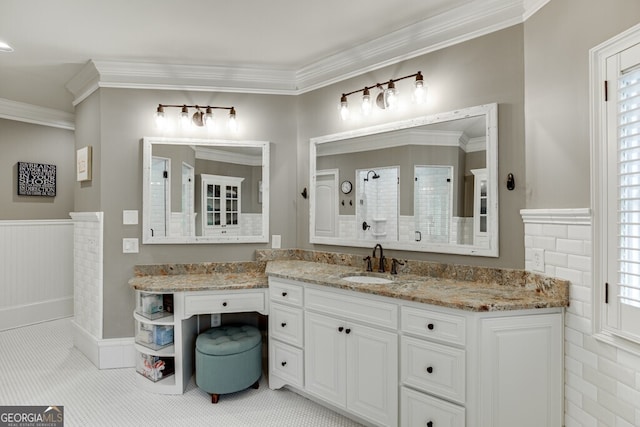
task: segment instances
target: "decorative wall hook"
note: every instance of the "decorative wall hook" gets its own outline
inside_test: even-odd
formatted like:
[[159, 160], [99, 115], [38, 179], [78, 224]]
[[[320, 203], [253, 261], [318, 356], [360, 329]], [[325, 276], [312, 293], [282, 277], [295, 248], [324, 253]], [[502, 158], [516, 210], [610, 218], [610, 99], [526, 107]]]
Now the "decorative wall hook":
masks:
[[515, 189], [515, 179], [513, 174], [511, 173], [510, 172], [507, 176], [507, 189], [510, 190], [510, 191]]

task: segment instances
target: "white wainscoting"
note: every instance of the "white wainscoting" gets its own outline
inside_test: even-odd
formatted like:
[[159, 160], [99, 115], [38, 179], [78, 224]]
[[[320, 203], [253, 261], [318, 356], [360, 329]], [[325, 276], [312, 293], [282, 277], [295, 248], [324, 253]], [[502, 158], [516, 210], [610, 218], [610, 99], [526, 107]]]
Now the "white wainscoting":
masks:
[[73, 315], [73, 282], [74, 278], [73, 261], [73, 222], [69, 220], [2, 220], [0, 224], [0, 331]]

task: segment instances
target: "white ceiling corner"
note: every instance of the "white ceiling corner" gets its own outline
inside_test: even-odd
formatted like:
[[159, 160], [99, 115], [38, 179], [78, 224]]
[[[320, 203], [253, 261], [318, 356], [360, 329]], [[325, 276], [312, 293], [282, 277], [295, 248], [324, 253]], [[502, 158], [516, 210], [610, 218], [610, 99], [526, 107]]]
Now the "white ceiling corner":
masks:
[[[496, 31], [524, 21], [551, 0], [472, 0], [459, 7], [439, 14], [409, 26], [295, 69], [281, 69], [252, 66], [233, 66], [180, 65], [159, 63], [140, 63], [121, 61], [90, 60], [66, 85], [67, 90], [72, 93], [74, 107], [100, 87], [124, 88], [255, 93], [266, 94], [296, 95], [320, 88], [377, 69]], [[0, 99], [0, 117], [31, 122], [69, 129], [73, 129], [73, 114], [60, 111], [54, 114], [48, 108], [36, 107], [28, 108], [23, 104]]]

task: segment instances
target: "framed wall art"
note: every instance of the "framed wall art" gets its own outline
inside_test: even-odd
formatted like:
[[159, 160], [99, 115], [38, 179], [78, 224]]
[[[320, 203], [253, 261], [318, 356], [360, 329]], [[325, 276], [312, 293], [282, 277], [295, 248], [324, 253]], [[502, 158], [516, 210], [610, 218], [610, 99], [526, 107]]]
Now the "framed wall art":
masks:
[[21, 196], [35, 196], [56, 197], [56, 165], [36, 163], [26, 162], [17, 162], [17, 194]]
[[78, 149], [76, 155], [76, 161], [77, 181], [90, 181], [92, 178], [92, 146], [85, 146], [85, 147]]

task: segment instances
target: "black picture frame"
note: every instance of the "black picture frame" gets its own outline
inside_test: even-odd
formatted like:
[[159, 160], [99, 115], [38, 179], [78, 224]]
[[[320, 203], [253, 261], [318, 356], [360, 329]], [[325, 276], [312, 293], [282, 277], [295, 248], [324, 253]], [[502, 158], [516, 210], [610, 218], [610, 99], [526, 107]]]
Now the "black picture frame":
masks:
[[17, 194], [20, 196], [31, 196], [52, 197], [56, 197], [56, 165], [27, 162], [17, 162]]

